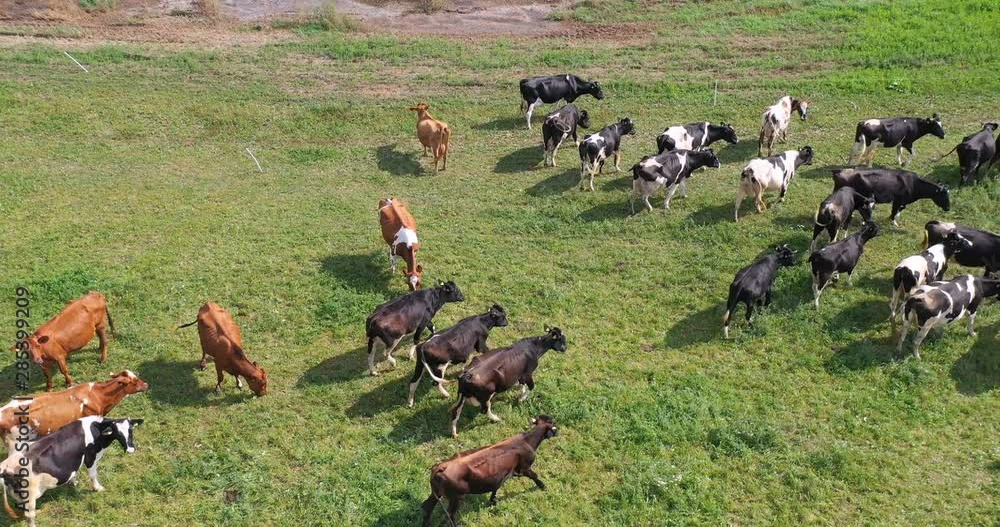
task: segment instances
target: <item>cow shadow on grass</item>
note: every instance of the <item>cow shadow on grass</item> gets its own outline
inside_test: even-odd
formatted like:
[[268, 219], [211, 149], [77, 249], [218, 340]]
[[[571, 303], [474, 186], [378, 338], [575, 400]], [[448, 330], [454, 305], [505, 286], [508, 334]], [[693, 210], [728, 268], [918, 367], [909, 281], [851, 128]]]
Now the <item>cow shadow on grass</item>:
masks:
[[507, 117], [502, 117], [486, 122], [473, 125], [471, 128], [480, 131], [506, 131], [517, 130], [523, 128], [526, 130], [526, 119], [522, 116], [517, 117], [509, 116]]
[[724, 303], [709, 306], [697, 311], [690, 312], [682, 319], [676, 323], [667, 331], [663, 343], [666, 348], [681, 348], [700, 343], [712, 341], [721, 338], [722, 317], [724, 310]]
[[834, 353], [825, 361], [826, 370], [833, 375], [849, 371], [858, 371], [892, 363], [896, 358], [895, 347], [896, 343], [891, 333], [873, 338], [863, 338], [842, 345], [838, 344], [830, 347]]
[[[951, 163], [947, 163], [947, 158], [940, 163], [933, 164], [931, 171], [927, 174], [921, 176], [926, 179], [939, 184], [944, 184], [949, 186], [949, 188], [958, 189], [961, 180], [960, 175], [960, 169], [957, 162], [957, 158], [953, 158]], [[980, 177], [984, 172], [985, 166], [980, 169]]]
[[[375, 527], [395, 527], [417, 525], [423, 520], [422, 504], [430, 493], [428, 481], [423, 481], [420, 489], [424, 494], [418, 497], [413, 497], [409, 495], [399, 497], [399, 499], [409, 499], [410, 503], [378, 518], [371, 525]], [[528, 493], [537, 491], [534, 483], [527, 479], [518, 477], [506, 482], [498, 493], [498, 501], [496, 508], [501, 510], [507, 500], [516, 500], [521, 496]], [[467, 495], [458, 510], [459, 525], [468, 525], [460, 521], [468, 515], [492, 508], [489, 504], [489, 494]], [[435, 508], [430, 518], [429, 525], [436, 527], [450, 525], [446, 516], [447, 500], [442, 500]]]
[[325, 257], [320, 261], [321, 271], [356, 291], [384, 294], [389, 291], [388, 280], [388, 260], [387, 251], [374, 251], [369, 253], [349, 254], [336, 254]]
[[525, 191], [528, 195], [538, 197], [545, 196], [558, 195], [573, 189], [579, 181], [579, 175], [578, 170], [573, 169], [569, 169], [553, 175], [545, 179], [540, 181]]
[[712, 145], [722, 166], [742, 164], [744, 165], [757, 156], [757, 142], [756, 137], [749, 139], [741, 138], [740, 142], [734, 145], [728, 144], [723, 141]]
[[253, 395], [245, 383], [242, 390], [236, 389], [236, 383], [231, 375], [225, 374], [221, 394], [215, 394], [213, 388], [202, 387], [199, 382], [199, 376], [210, 379], [214, 387], [216, 377], [215, 366], [210, 361], [203, 372], [196, 369], [197, 361], [173, 361], [158, 359], [142, 363], [135, 372], [151, 386], [147, 393], [150, 398], [158, 403], [176, 406], [217, 406], [239, 402]]
[[[705, 207], [699, 210], [692, 212], [688, 215], [688, 219], [697, 224], [703, 224], [723, 222], [732, 222], [734, 206], [733, 202], [729, 202], [723, 204]], [[752, 213], [755, 213], [752, 203], [748, 210]], [[741, 217], [746, 216], [746, 211], [741, 211]], [[741, 209], [747, 206], [745, 203]]]
[[[369, 380], [368, 383], [378, 383], [373, 389], [359, 396], [345, 412], [347, 416], [354, 418], [370, 418], [384, 412], [396, 409], [405, 406], [408, 388], [408, 379], [415, 363], [398, 357], [396, 369], [390, 370], [387, 363], [378, 363], [380, 376]], [[406, 374], [400, 378], [402, 371]], [[367, 371], [362, 372], [367, 376]]]
[[1000, 387], [1000, 324], [995, 324], [990, 327], [977, 329], [978, 337], [970, 349], [956, 361], [951, 370], [951, 375], [956, 384], [956, 389], [961, 393], [968, 396], [975, 396], [990, 392]]
[[[74, 379], [74, 383], [88, 382], [92, 380], [106, 380], [100, 375], [106, 375], [110, 371], [118, 372], [125, 368], [110, 366], [115, 363], [115, 351], [113, 347], [116, 341], [121, 342], [122, 336], [115, 336], [109, 343], [109, 361], [105, 364], [99, 364], [100, 354], [96, 339], [84, 349], [72, 355], [69, 361], [69, 370]], [[0, 371], [0, 379], [5, 379], [0, 384], [0, 398], [9, 399], [17, 395], [45, 392], [45, 376], [41, 368], [30, 361], [28, 370], [29, 382], [26, 390], [17, 389], [18, 373], [25, 370], [19, 370], [13, 356], [13, 352], [9, 352], [12, 361]], [[60, 391], [67, 388], [64, 377], [53, 364], [52, 371], [53, 392]], [[99, 373], [97, 379], [92, 379], [82, 371], [81, 364], [85, 364], [93, 372], [95, 367]]]
[[[627, 190], [631, 191], [632, 187], [632, 179], [631, 175], [624, 177], [620, 177], [620, 173], [616, 173], [612, 170], [605, 174], [596, 176], [595, 181], [599, 182], [602, 191], [616, 191]], [[622, 173], [627, 173], [623, 171]]]
[[398, 150], [398, 144], [389, 144], [380, 146], [376, 150], [376, 157], [377, 167], [381, 170], [397, 176], [416, 175], [423, 175], [425, 172], [417, 156], [417, 152], [405, 152]]
[[[857, 278], [852, 286], [847, 284], [847, 278], [845, 273], [837, 283], [826, 287], [820, 299], [820, 313], [826, 308], [825, 316], [828, 317], [825, 326], [829, 332], [844, 331], [852, 333], [867, 332], [877, 326], [882, 325], [888, 322], [888, 313], [887, 302], [881, 300], [869, 299], [842, 310], [829, 318], [829, 306], [823, 304], [824, 300], [839, 294], [837, 290], [849, 290], [853, 288], [861, 288], [868, 289], [867, 278], [863, 282]], [[812, 300], [811, 291], [808, 298]]]
[[369, 376], [367, 368], [367, 346], [362, 346], [354, 350], [332, 356], [309, 368], [297, 381], [296, 387], [303, 388], [313, 385], [329, 384], [359, 379]]
[[514, 173], [534, 170], [540, 168], [544, 158], [544, 153], [540, 145], [534, 145], [516, 150], [503, 156], [498, 160], [494, 170], [495, 173]]
[[[600, 204], [582, 212], [578, 215], [579, 219], [588, 222], [599, 222], [607, 220], [624, 220], [632, 217], [628, 202], [627, 196], [620, 196], [626, 199], [618, 199]], [[637, 203], [636, 208], [636, 212], [645, 212], [645, 207]]]

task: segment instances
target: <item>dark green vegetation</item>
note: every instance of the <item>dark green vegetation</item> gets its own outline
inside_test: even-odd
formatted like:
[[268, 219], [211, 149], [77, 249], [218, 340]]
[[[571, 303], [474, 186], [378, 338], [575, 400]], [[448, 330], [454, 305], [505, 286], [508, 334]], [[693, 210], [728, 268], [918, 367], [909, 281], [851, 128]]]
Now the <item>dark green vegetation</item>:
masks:
[[[443, 457], [520, 432], [538, 412], [555, 415], [561, 434], [544, 445], [535, 467], [550, 489], [539, 493], [527, 479], [508, 482], [495, 509], [472, 497], [462, 511], [468, 525], [995, 525], [997, 520], [1000, 413], [1000, 305], [984, 306], [973, 339], [957, 324], [927, 339], [920, 362], [893, 360], [887, 317], [891, 269], [902, 258], [918, 251], [923, 223], [937, 217], [1000, 231], [1000, 182], [955, 191], [950, 214], [924, 201], [903, 212], [901, 229], [887, 225], [884, 205], [876, 213], [886, 232], [871, 242], [853, 283], [828, 289], [819, 312], [813, 309], [806, 264], [780, 273], [773, 304], [749, 330], [738, 314], [731, 341], [721, 341], [720, 321], [728, 284], [738, 269], [779, 242], [806, 249], [814, 208], [831, 189], [828, 166], [845, 162], [857, 119], [940, 112], [949, 136], [919, 140], [913, 170], [957, 186], [957, 159], [930, 163], [987, 120], [1000, 118], [999, 8], [993, 2], [932, 2], [843, 5], [838, 2], [765, 3], [751, 10], [734, 1], [652, 8], [638, 2], [604, 2], [572, 12], [585, 21], [636, 21], [630, 40], [534, 40], [367, 36], [301, 29], [301, 39], [250, 49], [99, 45], [66, 48], [92, 71], [85, 75], [51, 44], [19, 44], [0, 47], [0, 291], [5, 291], [0, 329], [13, 336], [13, 288], [24, 283], [33, 293], [32, 321], [38, 326], [68, 300], [94, 288], [105, 292], [120, 335], [110, 342], [110, 364], [97, 364], [96, 343], [70, 359], [73, 376], [88, 381], [130, 367], [151, 384], [150, 393], [128, 399], [114, 414], [146, 418], [134, 457], [112, 451], [101, 464], [106, 493], [94, 494], [87, 484], [46, 494], [39, 515], [43, 525], [344, 525], [412, 525], [428, 489], [428, 467]], [[379, 196], [405, 197], [419, 223], [427, 277], [456, 280], [469, 300], [441, 310], [439, 327], [498, 302], [507, 308], [512, 326], [493, 332], [493, 347], [559, 324], [568, 336], [568, 353], [543, 358], [536, 394], [523, 405], [504, 395], [493, 408], [505, 421], [495, 425], [467, 410], [457, 442], [447, 436], [446, 402], [425, 381], [413, 410], [404, 408], [410, 361], [374, 379], [365, 375], [363, 320], [373, 306], [404, 291], [403, 278], [389, 275], [374, 211]], [[577, 192], [578, 164], [571, 144], [560, 151], [558, 168], [541, 169], [540, 130], [526, 131], [518, 112], [517, 79], [565, 70], [601, 80], [608, 98], [578, 102], [602, 125], [629, 114], [639, 131], [624, 141], [623, 169], [654, 150], [654, 136], [667, 125], [704, 119], [733, 122], [744, 142], [721, 149], [722, 169], [698, 172], [672, 208], [626, 220], [629, 176], [610, 173], [596, 180], [597, 193]], [[787, 147], [814, 146], [818, 162], [800, 171], [786, 203], [756, 215], [745, 201], [740, 225], [731, 221], [739, 171], [753, 155], [760, 112], [785, 92], [812, 100], [809, 121], [792, 123]], [[230, 377], [221, 396], [211, 394], [215, 373], [193, 371], [200, 354], [195, 329], [175, 330], [211, 298], [238, 316], [249, 354], [270, 372], [269, 396], [257, 399], [236, 391]], [[421, 157], [410, 106], [420, 99], [455, 131], [448, 170], [434, 177]], [[12, 395], [13, 366], [0, 372], [4, 396]], [[243, 149], [250, 144], [266, 169], [260, 175]], [[875, 161], [894, 162], [894, 152], [884, 149]], [[718, 106], [710, 105], [715, 80], [719, 80]]]

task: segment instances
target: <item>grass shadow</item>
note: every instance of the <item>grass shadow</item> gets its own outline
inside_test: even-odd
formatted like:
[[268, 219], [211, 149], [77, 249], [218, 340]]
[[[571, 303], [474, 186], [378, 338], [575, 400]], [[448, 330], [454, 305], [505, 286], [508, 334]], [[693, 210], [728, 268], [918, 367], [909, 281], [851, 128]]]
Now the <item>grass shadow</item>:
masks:
[[357, 291], [384, 294], [389, 291], [387, 278], [388, 260], [387, 251], [374, 251], [369, 253], [353, 254], [337, 254], [324, 257], [320, 263], [321, 271]]
[[573, 189], [579, 181], [579, 175], [578, 170], [570, 169], [554, 175], [540, 181], [525, 191], [527, 194], [535, 197], [557, 195]]
[[712, 145], [723, 168], [729, 164], [738, 164], [742, 163], [744, 165], [757, 156], [757, 142], [755, 138], [751, 140], [742, 139], [739, 143], [732, 145], [721, 141]]
[[517, 130], [523, 128], [526, 130], [526, 119], [522, 116], [515, 117], [510, 116], [506, 117], [500, 117], [488, 122], [476, 124], [471, 127], [472, 129], [480, 131], [508, 131]]
[[825, 366], [827, 371], [833, 375], [847, 371], [858, 371], [891, 363], [895, 359], [894, 344], [891, 337], [884, 337], [877, 340], [865, 338], [855, 341], [843, 346], [836, 346], [832, 348], [834, 352], [826, 361]]
[[197, 376], [203, 375], [215, 382], [215, 366], [210, 362], [204, 371], [196, 370], [198, 355], [191, 361], [170, 361], [159, 359], [145, 362], [138, 367], [136, 373], [151, 386], [147, 395], [156, 402], [173, 406], [218, 406], [224, 404], [237, 402], [253, 395], [244, 382], [244, 390], [238, 390], [232, 375], [226, 374], [222, 389], [222, 395], [216, 395], [212, 389], [201, 387]]
[[[957, 157], [951, 164], [944, 161], [940, 163], [934, 164], [930, 172], [925, 175], [920, 175], [925, 179], [941, 184], [945, 184], [954, 189], [958, 189], [960, 182], [960, 168], [957, 163]], [[982, 175], [984, 169], [980, 169], [980, 175]]]
[[[731, 202], [718, 205], [705, 207], [689, 214], [688, 219], [695, 223], [700, 224], [727, 222], [733, 222], [733, 216], [734, 204]], [[749, 209], [752, 213], [756, 213], [753, 208], [751, 198], [751, 204]], [[746, 202], [743, 203], [744, 207], [746, 207]], [[745, 215], [741, 213], [741, 216]]]
[[[889, 309], [887, 301], [873, 299], [869, 299], [842, 310], [826, 320], [825, 326], [828, 332], [847, 331], [852, 333], [867, 332], [875, 326], [888, 322]], [[831, 295], [836, 295], [838, 289], [869, 288], [869, 283], [861, 283], [856, 279], [853, 286], [847, 284], [847, 277], [845, 273], [838, 282], [827, 286], [820, 298], [820, 312], [825, 307], [823, 302]], [[811, 302], [812, 298], [811, 292], [808, 296]]]
[[494, 170], [495, 173], [514, 173], [535, 170], [541, 167], [544, 157], [544, 153], [540, 145], [533, 145], [533, 146], [521, 148], [505, 155], [498, 160]]
[[381, 145], [376, 150], [376, 157], [377, 167], [381, 170], [397, 176], [416, 175], [421, 175], [425, 173], [424, 169], [420, 163], [416, 152], [404, 152], [397, 149], [398, 145], [394, 144]]
[[354, 350], [330, 357], [308, 369], [297, 381], [296, 387], [301, 388], [313, 385], [329, 384], [367, 377], [369, 376], [367, 368], [367, 346], [362, 346]]
[[995, 324], [988, 328], [979, 328], [976, 342], [965, 354], [956, 361], [951, 370], [951, 377], [955, 380], [957, 390], [961, 393], [968, 396], [977, 396], [993, 391], [1000, 386], [1000, 341], [1000, 324]]
[[682, 319], [673, 325], [667, 332], [664, 338], [663, 343], [666, 348], [682, 348], [692, 345], [722, 338], [722, 317], [724, 309], [724, 298], [723, 303], [710, 306], [694, 312], [690, 312]]
[[[627, 199], [624, 201], [614, 201], [598, 205], [580, 213], [578, 217], [582, 220], [588, 222], [597, 222], [615, 219], [625, 219], [630, 217], [630, 211]], [[637, 206], [636, 211], [641, 209]]]
[[[601, 191], [616, 191], [627, 190], [631, 191], [632, 187], [632, 178], [631, 174], [626, 177], [614, 177], [615, 172], [610, 172], [611, 178], [605, 178], [601, 183]], [[599, 179], [602, 176], [598, 176]]]

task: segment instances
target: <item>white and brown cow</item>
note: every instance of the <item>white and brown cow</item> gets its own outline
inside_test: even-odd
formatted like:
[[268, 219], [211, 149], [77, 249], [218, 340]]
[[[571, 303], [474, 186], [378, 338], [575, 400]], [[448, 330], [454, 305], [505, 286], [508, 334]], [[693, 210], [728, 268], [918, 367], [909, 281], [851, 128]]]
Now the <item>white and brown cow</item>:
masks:
[[405, 273], [409, 290], [414, 291], [420, 288], [422, 281], [422, 275], [423, 267], [416, 262], [416, 254], [420, 247], [417, 235], [417, 225], [406, 204], [397, 198], [384, 198], [379, 201], [379, 219], [383, 238], [389, 247], [389, 256], [392, 273], [396, 272], [397, 257], [403, 257], [407, 267]]
[[775, 104], [767, 108], [762, 115], [762, 124], [759, 135], [758, 157], [762, 156], [763, 144], [767, 145], [768, 156], [772, 155], [772, 147], [775, 140], [782, 142], [786, 140], [787, 131], [793, 111], [799, 113], [801, 120], [806, 120], [809, 106], [808, 101], [796, 99], [786, 95], [778, 100]]

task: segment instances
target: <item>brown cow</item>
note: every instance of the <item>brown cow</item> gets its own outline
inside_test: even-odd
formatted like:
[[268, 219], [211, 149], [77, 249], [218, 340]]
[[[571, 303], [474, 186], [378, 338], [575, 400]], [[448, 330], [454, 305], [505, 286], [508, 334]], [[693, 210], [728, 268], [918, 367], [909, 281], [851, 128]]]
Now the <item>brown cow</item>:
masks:
[[[21, 399], [15, 399], [0, 409], [0, 432], [5, 438], [9, 451], [19, 433], [19, 425], [26, 424], [31, 429], [30, 438], [33, 440], [45, 436], [78, 419], [90, 416], [105, 416], [128, 395], [147, 391], [150, 386], [131, 371], [126, 370], [112, 375], [108, 381], [78, 384], [62, 391], [33, 394]], [[18, 421], [23, 414], [28, 423]]]
[[490, 504], [495, 504], [498, 490], [505, 481], [513, 476], [522, 476], [530, 478], [540, 490], [545, 490], [545, 485], [531, 468], [541, 441], [557, 436], [558, 432], [553, 419], [545, 415], [541, 415], [536, 419], [531, 420], [533, 427], [526, 432], [513, 436], [493, 445], [463, 452], [431, 467], [431, 496], [421, 504], [424, 513], [423, 526], [429, 525], [433, 509], [441, 499], [448, 499], [447, 517], [452, 527], [457, 526], [457, 510], [465, 495], [491, 493]]
[[427, 103], [422, 102], [408, 109], [417, 112], [417, 135], [424, 148], [423, 156], [427, 157], [427, 151], [429, 147], [434, 157], [434, 170], [437, 174], [439, 160], [443, 160], [441, 171], [446, 169], [451, 134], [450, 129], [446, 123], [434, 119], [428, 112], [429, 107]]
[[265, 395], [267, 390], [267, 372], [255, 362], [250, 361], [243, 348], [240, 329], [227, 311], [216, 303], [206, 302], [200, 309], [196, 320], [177, 328], [187, 327], [197, 323], [203, 353], [198, 369], [205, 370], [207, 354], [213, 357], [217, 373], [216, 393], [221, 392], [221, 386], [224, 380], [224, 373], [232, 373], [240, 390], [243, 386], [240, 376], [246, 378], [251, 389], [259, 396]]
[[421, 287], [423, 266], [416, 264], [416, 254], [420, 246], [416, 231], [417, 227], [414, 219], [410, 213], [406, 204], [397, 198], [384, 198], [379, 201], [379, 219], [383, 238], [389, 247], [389, 255], [392, 273], [396, 271], [396, 257], [402, 257], [406, 263], [407, 268], [404, 274], [407, 278], [408, 290], [415, 291]]
[[46, 378], [46, 391], [52, 391], [52, 379], [51, 366], [56, 365], [64, 377], [68, 387], [73, 384], [66, 362], [69, 355], [85, 347], [97, 333], [99, 340], [101, 363], [107, 362], [107, 337], [105, 318], [112, 334], [114, 334], [114, 325], [108, 310], [105, 296], [99, 292], [93, 291], [68, 303], [65, 308], [50, 320], [41, 326], [27, 339], [29, 353], [34, 362], [42, 368]]

